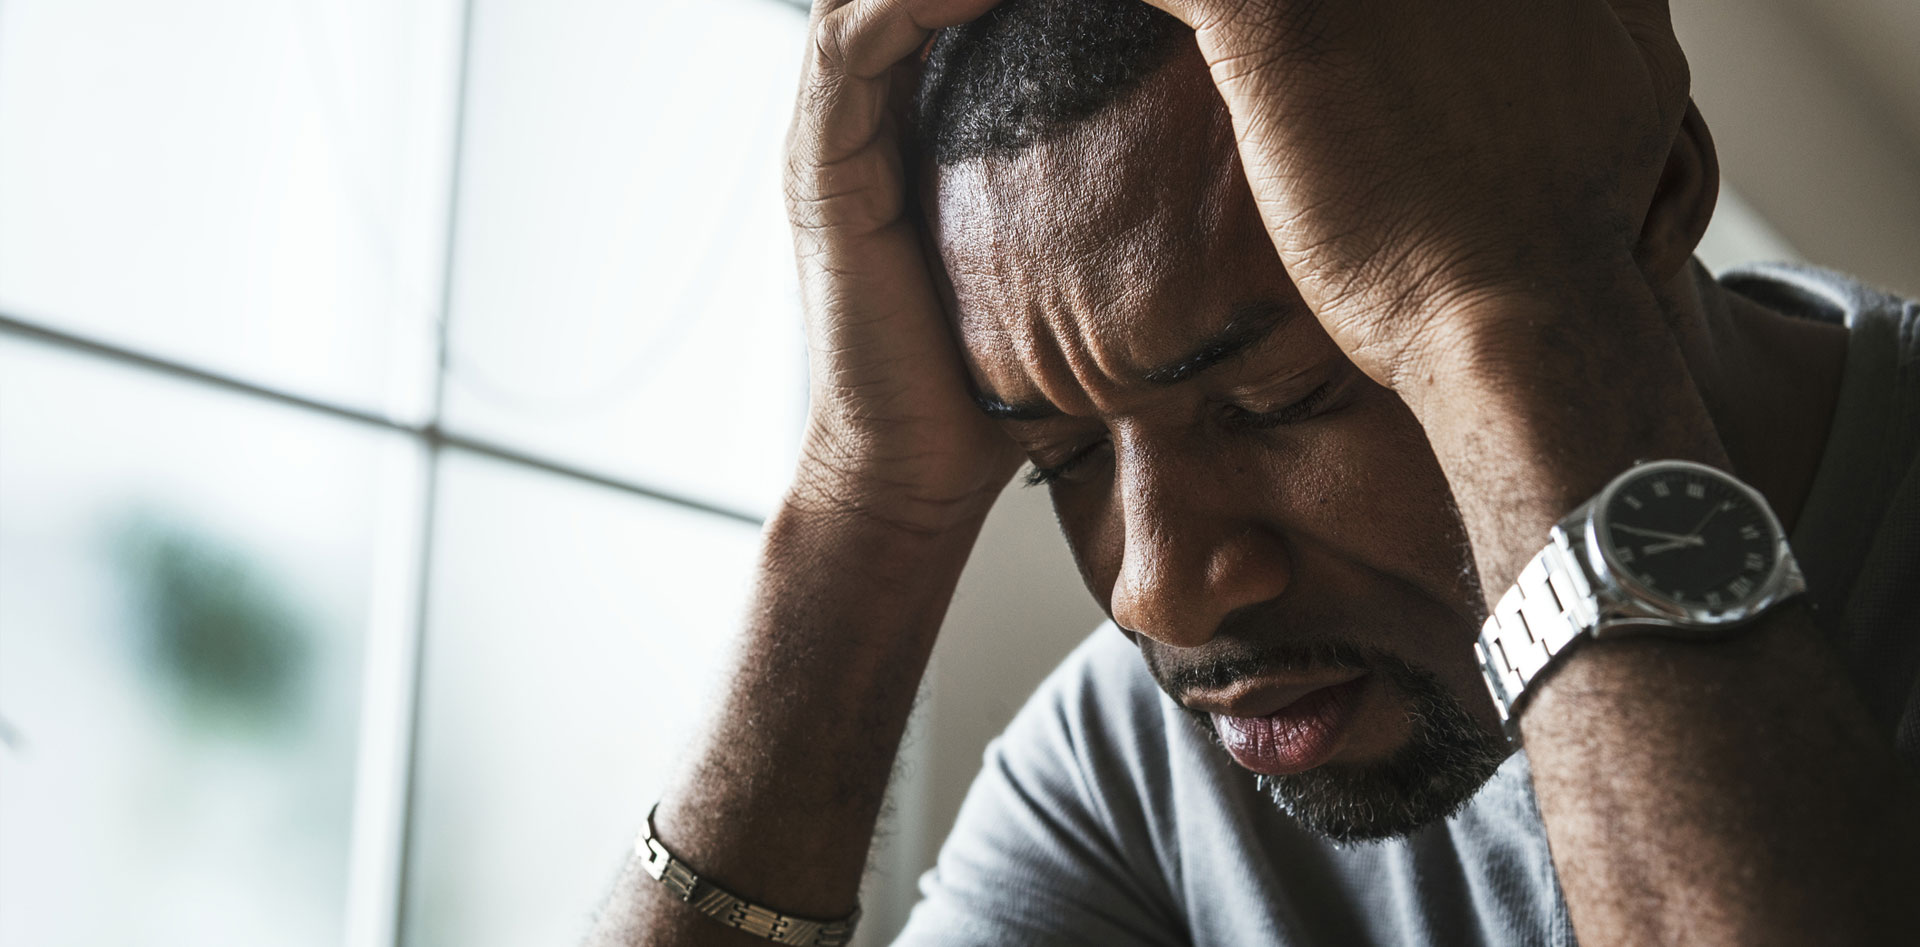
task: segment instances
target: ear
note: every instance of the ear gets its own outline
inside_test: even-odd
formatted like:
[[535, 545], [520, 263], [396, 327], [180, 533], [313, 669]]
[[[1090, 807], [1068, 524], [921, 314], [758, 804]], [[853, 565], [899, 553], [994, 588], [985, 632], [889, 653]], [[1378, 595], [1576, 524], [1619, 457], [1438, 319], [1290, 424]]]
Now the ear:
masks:
[[1640, 265], [1657, 286], [1673, 278], [1687, 265], [1712, 216], [1719, 186], [1719, 167], [1711, 135], [1697, 107], [1690, 100], [1638, 238], [1636, 254]]

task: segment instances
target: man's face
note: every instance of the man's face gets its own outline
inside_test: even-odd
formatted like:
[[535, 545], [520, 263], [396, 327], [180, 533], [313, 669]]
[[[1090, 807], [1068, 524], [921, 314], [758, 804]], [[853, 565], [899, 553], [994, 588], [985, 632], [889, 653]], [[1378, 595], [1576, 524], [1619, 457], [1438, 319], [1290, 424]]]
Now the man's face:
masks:
[[1229, 119], [1197, 55], [1182, 55], [1119, 103], [1065, 136], [1012, 157], [971, 160], [935, 173], [926, 202], [968, 365], [986, 406], [1036, 462], [1088, 588], [1139, 646], [1155, 678], [1303, 823], [1341, 840], [1398, 835], [1451, 812], [1487, 779], [1505, 751], [1472, 655], [1480, 599], [1463, 530], [1423, 431], [1400, 399], [1353, 368], [1300, 300], [1270, 243], [1237, 160]]

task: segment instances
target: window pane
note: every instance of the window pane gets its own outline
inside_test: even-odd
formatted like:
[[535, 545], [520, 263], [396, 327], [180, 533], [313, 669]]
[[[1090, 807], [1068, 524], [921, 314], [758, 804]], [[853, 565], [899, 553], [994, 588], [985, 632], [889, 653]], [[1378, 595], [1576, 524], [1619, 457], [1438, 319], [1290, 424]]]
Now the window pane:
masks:
[[450, 453], [442, 467], [412, 810], [404, 941], [410, 947], [485, 947], [575, 943], [624, 858], [645, 808], [662, 787], [667, 764], [702, 720], [719, 667], [734, 636], [758, 542], [758, 530], [738, 522]]
[[803, 413], [805, 358], [779, 180], [779, 157], [804, 47], [804, 13], [771, 0], [646, 3], [592, 0], [558, 6], [533, 0], [498, 0], [475, 9], [452, 323], [447, 423], [464, 432], [525, 446], [621, 477], [744, 509], [766, 510], [787, 482]]
[[0, 840], [0, 945], [339, 945], [346, 897], [363, 659], [377, 549], [376, 502], [415, 448], [406, 440], [45, 347], [0, 337]]
[[458, 24], [455, 0], [181, 0], [8, 0], [0, 5], [0, 309], [8, 314], [312, 395], [416, 417], [425, 405], [440, 281]]

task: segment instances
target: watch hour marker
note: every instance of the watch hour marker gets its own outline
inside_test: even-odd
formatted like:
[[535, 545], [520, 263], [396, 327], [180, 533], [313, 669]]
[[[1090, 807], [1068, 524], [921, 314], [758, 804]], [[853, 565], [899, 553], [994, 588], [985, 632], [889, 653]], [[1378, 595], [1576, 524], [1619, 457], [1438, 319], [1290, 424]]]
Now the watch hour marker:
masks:
[[1620, 546], [1615, 548], [1615, 555], [1619, 562], [1623, 564], [1631, 563], [1634, 558], [1634, 554], [1631, 548], [1624, 546]]
[[1739, 533], [1740, 537], [1744, 540], [1757, 540], [1761, 538], [1758, 527], [1752, 524], [1748, 524], [1741, 527]]
[[1655, 497], [1660, 498], [1664, 498], [1669, 496], [1671, 492], [1670, 488], [1665, 480], [1656, 480], [1651, 483], [1650, 488]]
[[1634, 510], [1638, 510], [1642, 509], [1644, 505], [1642, 501], [1631, 495], [1623, 495], [1622, 499], [1625, 504]]
[[1728, 588], [1733, 594], [1739, 597], [1745, 597], [1753, 590], [1754, 586], [1750, 580], [1743, 576], [1736, 579], [1729, 583]]
[[1747, 571], [1758, 572], [1764, 568], [1765, 561], [1762, 555], [1758, 553], [1747, 553], [1744, 560], [1744, 567]]
[[1705, 494], [1705, 486], [1701, 483], [1693, 482], [1695, 483], [1688, 483], [1685, 487], [1685, 492], [1688, 497], [1696, 499], [1704, 498]]
[[1721, 604], [1722, 598], [1719, 593], [1710, 591], [1705, 594], [1704, 598], [1707, 604], [1711, 607], [1717, 607]]

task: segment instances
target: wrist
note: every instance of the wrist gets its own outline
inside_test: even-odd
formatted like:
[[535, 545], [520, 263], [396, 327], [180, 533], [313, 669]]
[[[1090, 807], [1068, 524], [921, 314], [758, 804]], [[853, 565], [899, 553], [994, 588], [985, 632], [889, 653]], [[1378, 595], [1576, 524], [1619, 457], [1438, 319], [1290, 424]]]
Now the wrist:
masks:
[[[1396, 391], [1429, 429], [1455, 422], [1494, 425], [1522, 437], [1510, 450], [1543, 455], [1529, 458], [1542, 464], [1670, 457], [1716, 463], [1723, 460], [1711, 422], [1671, 326], [1671, 316], [1638, 268], [1629, 259], [1601, 268], [1573, 271], [1533, 285], [1452, 294], [1427, 322], [1430, 329], [1410, 344], [1396, 375]], [[1616, 474], [1625, 467], [1609, 465], [1602, 476]]]
[[1458, 386], [1534, 391], [1543, 388], [1604, 387], [1642, 367], [1678, 359], [1679, 349], [1666, 311], [1654, 287], [1628, 254], [1609, 253], [1577, 265], [1533, 266], [1498, 279], [1459, 275], [1405, 294], [1417, 309], [1420, 328], [1401, 343], [1391, 367], [1391, 384], [1417, 412], [1425, 401], [1446, 402]]
[[912, 462], [889, 460], [872, 452], [846, 446], [843, 439], [810, 435], [803, 443], [795, 475], [782, 502], [782, 511], [820, 521], [840, 521], [872, 531], [900, 533], [904, 537], [935, 539], [954, 533], [970, 534], [979, 527], [1018, 465], [1017, 456], [969, 465], [932, 459]]
[[1473, 312], [1435, 319], [1450, 334], [1425, 340], [1417, 359], [1409, 361], [1399, 392], [1419, 420], [1446, 475], [1473, 544], [1485, 591], [1496, 597], [1546, 540], [1550, 527], [1639, 460], [1681, 459], [1728, 467], [1714, 427], [1656, 298], [1642, 279], [1627, 277], [1577, 296], [1521, 294], [1482, 297]]
[[931, 609], [924, 625], [928, 635], [937, 630], [946, 598], [967, 560], [992, 504], [993, 494], [977, 500], [938, 502], [921, 496], [890, 492], [886, 485], [858, 479], [840, 468], [811, 468], [804, 462], [791, 488], [766, 525], [762, 565], [762, 584], [789, 589], [812, 588], [810, 596], [844, 597], [836, 590], [851, 583], [859, 589], [858, 601], [844, 603], [850, 620], [864, 616], [897, 635], [902, 617]]

